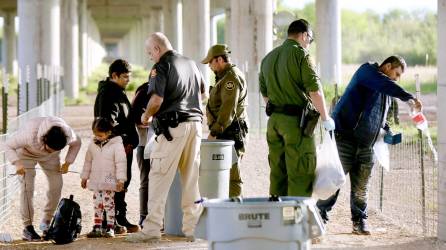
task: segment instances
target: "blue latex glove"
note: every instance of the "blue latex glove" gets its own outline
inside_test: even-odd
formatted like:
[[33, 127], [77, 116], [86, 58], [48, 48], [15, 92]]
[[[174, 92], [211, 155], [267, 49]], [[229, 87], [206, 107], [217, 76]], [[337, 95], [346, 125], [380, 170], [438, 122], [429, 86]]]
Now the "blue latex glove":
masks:
[[333, 131], [335, 128], [335, 123], [333, 119], [332, 119], [329, 115], [325, 121], [323, 121], [323, 125], [326, 131]]

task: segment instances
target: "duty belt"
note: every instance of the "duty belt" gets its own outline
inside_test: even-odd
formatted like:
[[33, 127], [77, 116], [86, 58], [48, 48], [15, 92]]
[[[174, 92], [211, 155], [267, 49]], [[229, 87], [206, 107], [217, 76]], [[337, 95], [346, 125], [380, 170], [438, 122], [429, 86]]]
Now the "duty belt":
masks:
[[272, 113], [278, 113], [287, 115], [292, 116], [296, 116], [300, 117], [302, 113], [303, 108], [297, 105], [283, 105], [281, 106], [275, 105], [270, 102], [268, 102], [266, 108], [266, 113], [269, 117]]

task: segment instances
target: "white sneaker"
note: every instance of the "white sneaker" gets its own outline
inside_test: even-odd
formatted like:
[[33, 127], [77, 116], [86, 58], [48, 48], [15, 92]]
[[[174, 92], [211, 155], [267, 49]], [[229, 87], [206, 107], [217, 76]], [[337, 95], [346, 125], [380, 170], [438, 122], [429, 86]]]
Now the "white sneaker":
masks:
[[141, 231], [140, 232], [128, 234], [125, 240], [128, 242], [137, 243], [142, 243], [146, 242], [151, 243], [158, 243], [161, 237], [160, 236], [150, 235], [146, 234]]

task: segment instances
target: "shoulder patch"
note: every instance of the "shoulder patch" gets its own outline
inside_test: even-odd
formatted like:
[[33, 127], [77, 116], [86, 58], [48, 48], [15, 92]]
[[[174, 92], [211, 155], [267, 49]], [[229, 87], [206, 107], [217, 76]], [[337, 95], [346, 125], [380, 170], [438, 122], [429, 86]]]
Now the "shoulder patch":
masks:
[[156, 77], [157, 73], [155, 68], [153, 68], [150, 73], [150, 77], [152, 78]]
[[225, 88], [228, 90], [233, 90], [235, 86], [234, 82], [230, 81], [229, 81], [225, 84]]
[[313, 58], [308, 55], [306, 55], [305, 58], [307, 60], [309, 67], [311, 67], [314, 71], [316, 70], [314, 60], [313, 62]]

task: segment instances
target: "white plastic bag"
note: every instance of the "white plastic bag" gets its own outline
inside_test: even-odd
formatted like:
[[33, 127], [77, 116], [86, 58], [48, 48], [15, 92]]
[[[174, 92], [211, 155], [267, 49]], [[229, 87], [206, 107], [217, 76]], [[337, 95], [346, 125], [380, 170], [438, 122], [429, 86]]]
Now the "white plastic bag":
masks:
[[329, 132], [326, 132], [324, 136], [322, 144], [318, 146], [317, 151], [317, 159], [316, 176], [315, 181], [313, 187], [313, 197], [324, 200], [327, 199], [337, 191], [346, 182], [346, 178], [340, 160], [335, 140], [335, 137], [331, 138]]
[[154, 145], [156, 135], [153, 133], [151, 133], [148, 135], [149, 137], [147, 144], [145, 145], [144, 152], [144, 159], [149, 159]]
[[379, 163], [385, 170], [389, 171], [390, 163], [390, 155], [388, 147], [388, 144], [384, 142], [383, 136], [379, 136], [373, 147], [373, 150], [376, 157]]

